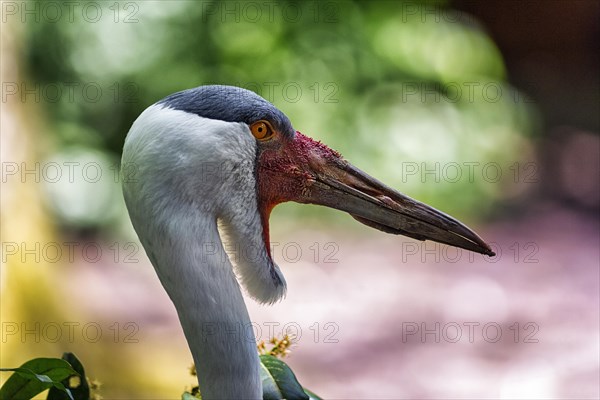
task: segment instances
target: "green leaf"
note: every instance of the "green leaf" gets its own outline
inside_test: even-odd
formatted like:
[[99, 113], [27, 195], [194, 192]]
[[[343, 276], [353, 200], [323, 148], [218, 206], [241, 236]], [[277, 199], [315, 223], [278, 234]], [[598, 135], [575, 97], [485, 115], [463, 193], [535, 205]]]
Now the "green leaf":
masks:
[[15, 373], [9, 377], [0, 390], [0, 399], [5, 400], [28, 400], [45, 390], [52, 387], [55, 387], [66, 392], [71, 400], [74, 400], [69, 391], [62, 385], [61, 381], [69, 376], [78, 374], [73, 369], [69, 363], [64, 360], [53, 358], [37, 358], [26, 362], [18, 368], [4, 369], [0, 369], [0, 371], [13, 371]]
[[321, 398], [317, 395], [311, 391], [306, 388], [303, 388], [304, 392], [309, 396], [310, 400], [324, 400]]
[[68, 362], [72, 367], [76, 373], [64, 379], [61, 383], [70, 390], [72, 396], [68, 395], [67, 392], [58, 389], [54, 387], [49, 389], [47, 400], [67, 400], [71, 399], [78, 400], [89, 400], [90, 396], [90, 390], [83, 365], [73, 353], [64, 353], [62, 359]]
[[278, 400], [282, 399], [293, 400], [309, 400], [309, 396], [305, 392], [293, 372], [286, 363], [270, 355], [260, 355], [261, 367], [261, 378], [263, 386], [263, 400]]

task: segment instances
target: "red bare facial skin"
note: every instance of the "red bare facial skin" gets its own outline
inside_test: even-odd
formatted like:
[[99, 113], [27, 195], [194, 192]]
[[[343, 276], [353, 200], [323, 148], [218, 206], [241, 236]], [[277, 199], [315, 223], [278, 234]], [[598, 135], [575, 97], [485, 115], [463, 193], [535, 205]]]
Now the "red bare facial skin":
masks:
[[280, 139], [280, 146], [266, 146], [260, 150], [257, 162], [258, 205], [262, 221], [265, 244], [270, 254], [269, 229], [268, 221], [272, 209], [278, 204], [288, 201], [294, 201], [302, 203], [306, 193], [314, 182], [316, 173], [323, 172], [328, 164], [342, 161], [341, 155], [324, 144], [304, 135], [298, 131], [293, 140]]
[[342, 160], [341, 155], [324, 144], [304, 135], [297, 131], [294, 140], [281, 140], [281, 146], [273, 148], [266, 148], [261, 151], [258, 161], [258, 185], [259, 201], [261, 208], [269, 213], [274, 206], [283, 202], [290, 201], [302, 202], [304, 191], [309, 189], [314, 180], [316, 174], [324, 172], [327, 165]]

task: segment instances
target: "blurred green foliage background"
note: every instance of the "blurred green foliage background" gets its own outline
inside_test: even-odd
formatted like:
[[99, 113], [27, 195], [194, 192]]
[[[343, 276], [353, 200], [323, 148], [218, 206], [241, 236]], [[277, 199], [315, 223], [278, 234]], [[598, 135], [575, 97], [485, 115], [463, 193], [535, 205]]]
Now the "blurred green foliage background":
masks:
[[[111, 165], [117, 166], [125, 135], [134, 120], [144, 108], [171, 93], [204, 84], [215, 83], [241, 86], [255, 91], [285, 111], [299, 131], [324, 141], [362, 168], [394, 187], [452, 213], [475, 218], [490, 215], [499, 200], [514, 193], [504, 192], [502, 182], [511, 180], [509, 166], [526, 158], [538, 125], [532, 100], [508, 84], [504, 62], [496, 45], [476, 19], [447, 7], [445, 2], [405, 3], [388, 1], [298, 2], [257, 3], [253, 2], [185, 2], [147, 1], [106, 4], [100, 9], [103, 15], [96, 23], [90, 23], [95, 8], [87, 9], [88, 18], [80, 18], [83, 6], [77, 7], [73, 23], [40, 21], [26, 25], [24, 54], [29, 78], [52, 98], [54, 85], [62, 92], [56, 102], [45, 101], [50, 133], [55, 139], [44, 155], [47, 159], [99, 158], [109, 179]], [[65, 224], [111, 229], [124, 219], [121, 208], [114, 207], [120, 194], [107, 180], [106, 186], [94, 185], [94, 195], [89, 194], [84, 209], [79, 205], [84, 195], [69, 191], [89, 192], [84, 185], [63, 187], [53, 192], [57, 214]], [[301, 213], [336, 219], [335, 214], [291, 206], [280, 212]]]

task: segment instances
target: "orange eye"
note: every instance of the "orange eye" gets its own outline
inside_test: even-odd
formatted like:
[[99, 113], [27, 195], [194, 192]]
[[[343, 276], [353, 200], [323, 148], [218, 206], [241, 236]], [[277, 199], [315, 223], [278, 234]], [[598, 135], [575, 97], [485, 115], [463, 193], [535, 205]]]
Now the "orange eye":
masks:
[[255, 122], [249, 127], [252, 133], [255, 138], [262, 141], [270, 139], [274, 135], [274, 131], [270, 123], [264, 120], [259, 121]]

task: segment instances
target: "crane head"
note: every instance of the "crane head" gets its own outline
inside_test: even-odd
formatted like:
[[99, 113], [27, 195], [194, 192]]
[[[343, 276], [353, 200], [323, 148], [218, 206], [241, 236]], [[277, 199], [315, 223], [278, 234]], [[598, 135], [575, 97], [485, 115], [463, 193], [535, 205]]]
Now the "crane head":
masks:
[[[126, 140], [122, 163], [134, 162], [141, 182], [124, 184], [124, 191], [134, 226], [147, 223], [148, 218], [161, 219], [138, 210], [170, 208], [175, 212], [181, 212], [188, 205], [201, 204], [204, 211], [225, 222], [227, 232], [238, 244], [258, 249], [257, 256], [239, 259], [236, 266], [243, 283], [250, 295], [262, 302], [272, 302], [282, 297], [285, 291], [285, 280], [270, 254], [269, 216], [274, 206], [287, 201], [325, 206], [346, 212], [361, 223], [384, 232], [403, 235], [419, 240], [430, 240], [491, 256], [495, 253], [475, 232], [457, 220], [432, 207], [411, 198], [389, 187], [352, 165], [337, 152], [295, 130], [287, 117], [270, 103], [254, 93], [237, 87], [210, 85], [179, 92], [169, 96], [147, 109], [134, 124]], [[227, 167], [213, 170], [212, 177], [205, 176], [201, 164], [214, 161]]]

